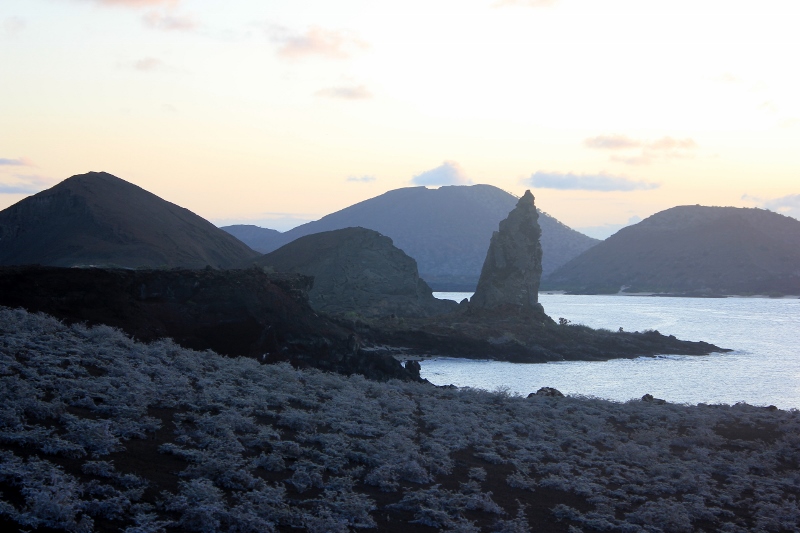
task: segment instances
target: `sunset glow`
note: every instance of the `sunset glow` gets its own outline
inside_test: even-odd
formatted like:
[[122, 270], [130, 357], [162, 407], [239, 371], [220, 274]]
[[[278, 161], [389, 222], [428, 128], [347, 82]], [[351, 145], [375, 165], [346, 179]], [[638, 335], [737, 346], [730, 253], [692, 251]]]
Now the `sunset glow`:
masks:
[[471, 0], [340, 1], [298, 0], [4, 0], [0, 10], [0, 210], [71, 175], [101, 169], [139, 185], [218, 224], [251, 223], [282, 230], [401, 186], [488, 183], [518, 195], [531, 187], [538, 206], [570, 226], [597, 236], [675, 205], [692, 204], [762, 207], [800, 218], [800, 78], [796, 66], [800, 5], [793, 1]]

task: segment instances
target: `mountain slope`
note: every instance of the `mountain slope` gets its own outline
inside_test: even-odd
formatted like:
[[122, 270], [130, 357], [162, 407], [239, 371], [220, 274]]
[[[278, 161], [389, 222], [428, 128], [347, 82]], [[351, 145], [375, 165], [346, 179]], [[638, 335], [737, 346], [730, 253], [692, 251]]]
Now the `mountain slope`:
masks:
[[[420, 274], [435, 290], [456, 289], [473, 290], [477, 282], [492, 233], [498, 229], [498, 225], [514, 207], [518, 198], [490, 184], [468, 186], [447, 186], [436, 189], [413, 187], [393, 190], [277, 235], [271, 230], [252, 234], [252, 227], [232, 226], [221, 228], [238, 237], [258, 251], [269, 252], [297, 238], [314, 233], [358, 226], [374, 230], [391, 238], [395, 245], [417, 261]], [[543, 269], [546, 274], [599, 242], [571, 229], [542, 212], [539, 221], [542, 229]]]
[[735, 294], [800, 294], [800, 221], [765, 210], [728, 207], [680, 206], [657, 213], [635, 225], [627, 227], [558, 269], [542, 283], [547, 289], [563, 289], [578, 292], [617, 292], [624, 286], [628, 292], [648, 291], [678, 293]]
[[0, 265], [37, 264], [54, 266], [109, 265], [124, 267], [176, 267], [199, 268], [209, 265], [222, 268], [231, 266], [258, 254], [239, 241], [189, 210], [168, 202], [137, 186], [104, 172], [92, 172], [72, 177], [47, 190], [27, 198], [0, 212]]
[[358, 227], [352, 227], [301, 237], [252, 262], [257, 265], [270, 267], [279, 272], [290, 272], [314, 277], [313, 287], [308, 294], [311, 306], [319, 311], [337, 314], [355, 313], [362, 316], [429, 316], [453, 311], [457, 306], [454, 302], [436, 299], [432, 296], [430, 287], [419, 277], [416, 261], [393, 245], [391, 239], [372, 230]]

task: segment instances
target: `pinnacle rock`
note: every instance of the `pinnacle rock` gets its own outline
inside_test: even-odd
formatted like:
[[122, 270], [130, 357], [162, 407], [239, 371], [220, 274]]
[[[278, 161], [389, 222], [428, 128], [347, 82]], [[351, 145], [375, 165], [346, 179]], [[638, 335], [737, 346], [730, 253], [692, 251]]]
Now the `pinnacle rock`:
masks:
[[538, 221], [539, 215], [535, 206], [534, 197], [528, 189], [506, 219], [500, 222], [498, 231], [493, 234], [483, 267], [477, 288], [470, 302], [470, 307], [474, 309], [490, 309], [502, 307], [515, 307], [524, 310], [542, 310], [538, 300], [538, 292], [542, 271], [542, 250], [540, 242], [541, 230]]

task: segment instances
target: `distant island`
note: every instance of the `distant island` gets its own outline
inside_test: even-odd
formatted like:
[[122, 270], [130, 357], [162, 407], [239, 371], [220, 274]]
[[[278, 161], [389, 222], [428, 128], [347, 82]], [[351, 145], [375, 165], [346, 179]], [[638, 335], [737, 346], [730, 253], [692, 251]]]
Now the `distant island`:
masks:
[[542, 288], [582, 294], [644, 293], [660, 293], [691, 296], [750, 295], [800, 295], [800, 221], [770, 211], [754, 208], [698, 206], [678, 206], [658, 213], [634, 225], [625, 228], [558, 268], [543, 280]]

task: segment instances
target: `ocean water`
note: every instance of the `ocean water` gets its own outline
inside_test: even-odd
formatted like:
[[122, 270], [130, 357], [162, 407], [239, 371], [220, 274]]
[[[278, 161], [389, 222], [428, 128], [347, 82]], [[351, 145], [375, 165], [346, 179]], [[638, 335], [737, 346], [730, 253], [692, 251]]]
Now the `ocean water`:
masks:
[[[708, 404], [745, 402], [752, 405], [774, 405], [783, 409], [800, 408], [800, 299], [734, 298], [713, 299], [594, 295], [566, 295], [540, 293], [540, 301], [548, 314], [556, 320], [562, 316], [573, 323], [614, 330], [639, 331], [653, 329], [688, 340], [703, 340], [735, 351], [705, 356], [663, 356], [601, 362], [565, 362], [541, 364], [519, 364], [502, 362], [443, 358], [422, 361], [422, 376], [437, 385], [451, 384], [491, 390], [506, 389], [510, 392], [526, 395], [544, 386], [554, 387], [566, 394], [591, 396], [618, 401], [640, 398], [646, 393], [677, 403]], [[434, 293], [435, 297], [461, 300], [472, 293]]]

